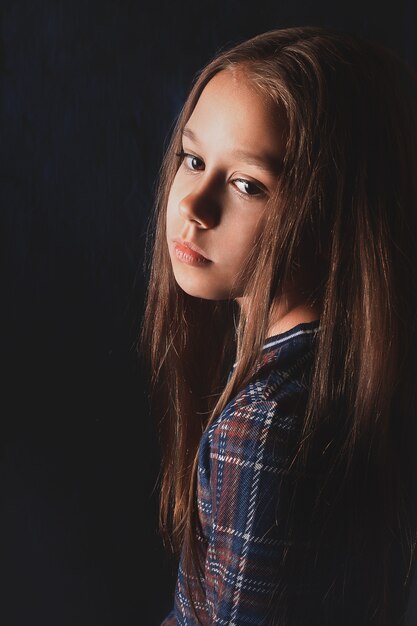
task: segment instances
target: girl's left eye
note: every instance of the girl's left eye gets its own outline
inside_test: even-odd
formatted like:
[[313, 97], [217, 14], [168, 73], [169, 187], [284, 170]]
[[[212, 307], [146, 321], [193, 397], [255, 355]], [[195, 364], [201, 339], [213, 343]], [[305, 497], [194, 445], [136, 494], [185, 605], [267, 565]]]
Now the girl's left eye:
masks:
[[[236, 185], [242, 194], [248, 196], [256, 196], [261, 197], [266, 194], [260, 187], [250, 181], [243, 179], [238, 178], [233, 181]], [[238, 187], [237, 182], [243, 186], [243, 190]]]

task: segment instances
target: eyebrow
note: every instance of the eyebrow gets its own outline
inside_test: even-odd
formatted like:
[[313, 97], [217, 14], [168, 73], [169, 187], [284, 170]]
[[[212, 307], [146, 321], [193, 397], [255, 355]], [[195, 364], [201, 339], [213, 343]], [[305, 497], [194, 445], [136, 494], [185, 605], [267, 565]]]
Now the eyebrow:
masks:
[[[241, 150], [235, 150], [232, 154], [237, 158], [242, 160], [251, 165], [254, 165], [261, 169], [274, 174], [278, 174], [282, 168], [282, 160], [267, 153], [260, 155], [258, 155]], [[187, 137], [197, 144], [201, 144], [194, 132], [188, 127], [184, 127], [182, 134], [183, 136]]]

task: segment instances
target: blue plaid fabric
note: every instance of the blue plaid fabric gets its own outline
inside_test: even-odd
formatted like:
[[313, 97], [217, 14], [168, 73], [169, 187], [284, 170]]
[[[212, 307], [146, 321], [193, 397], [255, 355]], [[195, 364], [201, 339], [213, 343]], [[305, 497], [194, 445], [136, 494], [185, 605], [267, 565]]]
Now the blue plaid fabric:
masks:
[[[305, 410], [314, 351], [314, 340], [320, 323], [316, 321], [300, 324], [288, 331], [267, 339], [250, 383], [233, 398], [218, 417], [203, 434], [199, 449], [198, 486], [198, 509], [203, 535], [199, 539], [205, 565], [204, 582], [205, 601], [194, 603], [200, 622], [205, 625], [239, 626], [268, 624], [270, 604], [276, 579], [276, 570], [287, 542], [277, 520], [288, 505], [284, 496], [283, 483], [289, 472], [289, 464]], [[161, 626], [188, 625], [198, 624], [190, 610], [190, 600], [184, 583], [186, 575], [180, 559], [173, 611], [166, 617]], [[196, 583], [190, 578], [191, 593]]]

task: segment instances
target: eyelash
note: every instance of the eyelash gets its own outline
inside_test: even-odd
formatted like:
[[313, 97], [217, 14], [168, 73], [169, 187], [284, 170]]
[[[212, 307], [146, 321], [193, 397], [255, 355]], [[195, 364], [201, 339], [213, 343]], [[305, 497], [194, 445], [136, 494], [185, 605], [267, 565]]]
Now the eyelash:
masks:
[[[260, 199], [266, 195], [265, 191], [257, 185], [251, 181], [242, 178], [238, 178], [231, 182], [236, 182], [236, 181], [244, 183], [251, 185], [257, 189], [257, 193], [253, 194], [244, 193], [237, 188], [237, 192], [245, 199], [251, 199], [249, 198]], [[202, 162], [198, 157], [192, 154], [186, 152], [182, 150], [179, 151], [181, 152], [175, 153], [182, 163], [185, 158], [189, 157], [193, 159], [196, 159]], [[192, 168], [186, 167], [191, 171], [199, 171]]]

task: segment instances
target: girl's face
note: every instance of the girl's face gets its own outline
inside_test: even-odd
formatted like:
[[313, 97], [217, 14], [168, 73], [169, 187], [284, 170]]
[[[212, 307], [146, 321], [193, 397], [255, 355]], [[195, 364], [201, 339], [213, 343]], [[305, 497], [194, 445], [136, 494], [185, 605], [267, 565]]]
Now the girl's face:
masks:
[[181, 162], [170, 190], [167, 207], [167, 241], [175, 279], [180, 287], [189, 295], [212, 300], [220, 300], [242, 297], [244, 284], [236, 279], [266, 219], [265, 204], [276, 185], [285, 145], [285, 125], [276, 108], [269, 104], [250, 84], [240, 71], [223, 70], [214, 76], [204, 88], [183, 132], [182, 154], [178, 156]]

